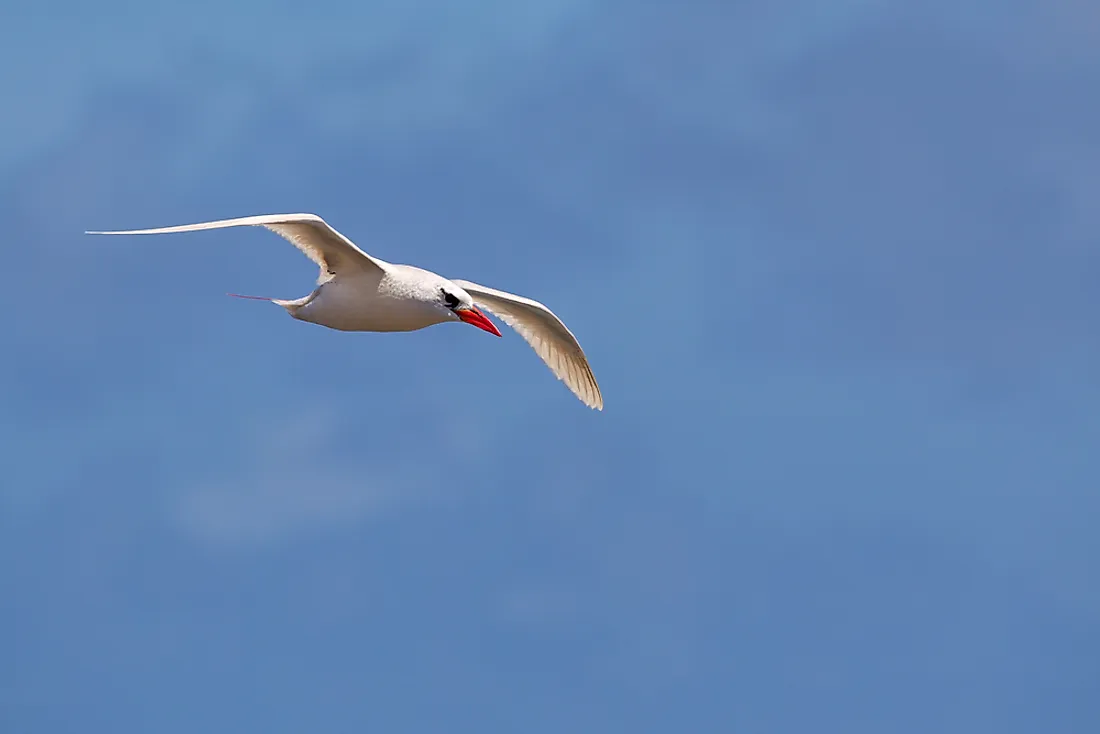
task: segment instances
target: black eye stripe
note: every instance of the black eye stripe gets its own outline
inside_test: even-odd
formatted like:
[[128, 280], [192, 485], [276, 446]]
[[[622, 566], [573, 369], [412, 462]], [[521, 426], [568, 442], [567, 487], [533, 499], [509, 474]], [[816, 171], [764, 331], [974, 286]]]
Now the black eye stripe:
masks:
[[456, 307], [459, 303], [459, 299], [454, 295], [446, 291], [441, 289], [443, 293], [445, 302], [448, 307], [452, 308]]

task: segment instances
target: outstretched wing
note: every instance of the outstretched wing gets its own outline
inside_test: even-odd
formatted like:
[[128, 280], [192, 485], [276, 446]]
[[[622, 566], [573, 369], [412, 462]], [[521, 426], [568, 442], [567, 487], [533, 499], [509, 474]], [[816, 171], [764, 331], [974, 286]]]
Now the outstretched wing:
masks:
[[462, 280], [452, 280], [455, 284], [467, 291], [477, 305], [495, 315], [522, 336], [557, 377], [586, 405], [597, 410], [603, 410], [602, 394], [584, 353], [575, 336], [551, 310], [537, 301]]
[[158, 228], [116, 231], [89, 231], [84, 234], [134, 235], [141, 234], [161, 234], [187, 232], [245, 226], [262, 226], [283, 237], [294, 245], [320, 267], [319, 284], [324, 283], [342, 271], [352, 269], [384, 271], [387, 263], [369, 255], [314, 213], [261, 215]]

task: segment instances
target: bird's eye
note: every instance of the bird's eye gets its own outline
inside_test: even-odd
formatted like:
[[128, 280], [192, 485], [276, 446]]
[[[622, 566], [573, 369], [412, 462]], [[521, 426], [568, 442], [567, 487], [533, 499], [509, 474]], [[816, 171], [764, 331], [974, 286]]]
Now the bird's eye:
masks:
[[459, 305], [459, 300], [456, 296], [445, 290], [443, 290], [444, 301], [448, 308], [453, 309]]

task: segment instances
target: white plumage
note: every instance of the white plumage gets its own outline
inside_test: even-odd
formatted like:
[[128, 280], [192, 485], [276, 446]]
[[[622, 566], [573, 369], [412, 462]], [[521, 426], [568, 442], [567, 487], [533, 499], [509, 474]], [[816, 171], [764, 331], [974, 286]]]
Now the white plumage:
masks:
[[300, 213], [253, 216], [160, 228], [118, 231], [90, 231], [85, 234], [115, 235], [180, 233], [243, 226], [262, 226], [287, 239], [318, 265], [320, 271], [315, 290], [298, 300], [264, 299], [282, 306], [293, 318], [344, 331], [392, 332], [416, 330], [448, 321], [463, 321], [500, 337], [500, 332], [480, 309], [491, 312], [520, 334], [554, 373], [588, 407], [603, 410], [602, 395], [586, 357], [575, 336], [551, 310], [537, 301], [463, 280], [452, 280], [413, 266], [390, 263], [369, 255], [315, 214]]

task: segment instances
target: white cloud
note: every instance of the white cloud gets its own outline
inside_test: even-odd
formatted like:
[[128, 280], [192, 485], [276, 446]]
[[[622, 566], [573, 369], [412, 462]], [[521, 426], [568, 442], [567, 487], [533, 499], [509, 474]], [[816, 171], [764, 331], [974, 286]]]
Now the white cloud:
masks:
[[311, 411], [288, 420], [266, 420], [245, 437], [241, 463], [227, 475], [212, 477], [178, 493], [174, 510], [181, 529], [195, 542], [213, 548], [254, 549], [275, 544], [300, 535], [342, 525], [355, 525], [404, 505], [424, 500], [431, 483], [423, 480], [420, 470], [391, 462], [380, 452], [367, 452], [342, 459], [331, 458], [327, 450], [343, 427], [340, 419], [331, 411]]
[[202, 485], [184, 494], [180, 506], [180, 520], [187, 533], [204, 545], [224, 547], [255, 547], [272, 543], [292, 534], [334, 524], [358, 522], [391, 506], [400, 495], [390, 482], [370, 476], [357, 476], [351, 472], [312, 471], [300, 466], [300, 462], [273, 462], [269, 467], [258, 461], [256, 466], [246, 469], [240, 476]]
[[563, 624], [572, 623], [581, 612], [578, 608], [578, 593], [571, 589], [549, 583], [531, 582], [506, 589], [495, 596], [494, 613], [507, 622], [524, 627], [551, 627]]

